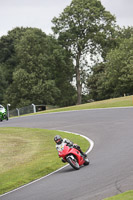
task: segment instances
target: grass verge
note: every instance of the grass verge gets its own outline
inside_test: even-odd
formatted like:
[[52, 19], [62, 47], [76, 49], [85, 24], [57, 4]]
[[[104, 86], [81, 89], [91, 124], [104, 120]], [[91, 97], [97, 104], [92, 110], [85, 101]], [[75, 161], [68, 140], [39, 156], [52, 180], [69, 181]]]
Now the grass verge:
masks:
[[128, 191], [124, 193], [117, 195], [116, 196], [104, 199], [105, 200], [133, 200], [133, 190], [129, 191]]
[[0, 186], [0, 195], [32, 181], [48, 174], [65, 165], [65, 164], [61, 162], [58, 156], [53, 139], [56, 134], [61, 135], [64, 139], [64, 137], [69, 139], [75, 143], [79, 144], [83, 150], [83, 152], [87, 150], [89, 146], [89, 142], [85, 139], [79, 136], [72, 134], [57, 131], [40, 129], [22, 128], [0, 128]]
[[26, 114], [22, 116], [24, 116], [40, 114], [46, 113], [59, 112], [67, 111], [82, 110], [88, 109], [105, 108], [122, 107], [133, 107], [133, 96], [126, 96], [124, 97], [116, 98], [105, 100], [99, 101], [83, 104], [72, 106], [67, 107], [57, 108], [52, 109], [48, 107], [48, 110], [38, 112], [34, 113]]
[[[126, 97], [115, 98], [106, 100], [98, 101], [90, 103], [89, 103], [73, 106], [60, 108], [47, 110], [45, 111], [41, 111], [40, 113], [45, 113], [56, 112], [66, 111], [79, 110], [88, 109], [103, 108], [120, 107], [128, 107], [133, 106], [133, 96], [124, 96]], [[38, 111], [36, 114], [40, 114], [39, 113]]]

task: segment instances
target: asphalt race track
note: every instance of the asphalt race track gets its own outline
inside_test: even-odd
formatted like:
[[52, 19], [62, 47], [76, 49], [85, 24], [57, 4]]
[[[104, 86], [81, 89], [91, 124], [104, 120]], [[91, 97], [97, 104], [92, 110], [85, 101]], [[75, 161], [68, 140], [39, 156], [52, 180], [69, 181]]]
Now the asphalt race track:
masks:
[[91, 164], [88, 166], [83, 167], [77, 171], [68, 166], [57, 172], [36, 182], [0, 197], [0, 200], [71, 200], [101, 200], [106, 197], [115, 195], [128, 190], [133, 189], [133, 107], [128, 108], [102, 109], [67, 112], [46, 114], [10, 119], [7, 123], [6, 121], [0, 123], [0, 127], [27, 127], [69, 131], [78, 133], [86, 136], [93, 140], [95, 144], [93, 149], [88, 156], [90, 160]]

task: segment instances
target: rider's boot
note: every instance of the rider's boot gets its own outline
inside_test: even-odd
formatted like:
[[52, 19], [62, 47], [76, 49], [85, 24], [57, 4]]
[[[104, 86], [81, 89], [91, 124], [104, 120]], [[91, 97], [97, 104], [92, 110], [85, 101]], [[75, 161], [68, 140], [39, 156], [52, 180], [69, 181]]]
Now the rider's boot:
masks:
[[80, 150], [80, 151], [81, 155], [84, 155], [82, 156], [86, 158], [87, 156], [88, 155], [81, 151], [83, 150]]
[[63, 163], [67, 163], [66, 162], [63, 158], [61, 159]]

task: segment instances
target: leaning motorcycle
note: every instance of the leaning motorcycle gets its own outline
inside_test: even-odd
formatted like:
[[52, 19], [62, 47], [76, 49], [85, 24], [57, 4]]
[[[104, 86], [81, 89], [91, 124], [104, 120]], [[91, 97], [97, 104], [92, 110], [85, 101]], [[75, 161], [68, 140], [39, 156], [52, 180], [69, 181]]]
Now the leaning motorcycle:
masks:
[[59, 157], [63, 158], [64, 161], [69, 163], [73, 168], [77, 170], [80, 169], [80, 166], [85, 165], [89, 165], [89, 159], [86, 157], [85, 157], [82, 155], [81, 154], [78, 150], [72, 147], [70, 147], [66, 144], [64, 143], [60, 148], [58, 151], [59, 151]]
[[8, 120], [7, 112], [5, 108], [1, 105], [0, 106], [0, 121], [7, 120]]

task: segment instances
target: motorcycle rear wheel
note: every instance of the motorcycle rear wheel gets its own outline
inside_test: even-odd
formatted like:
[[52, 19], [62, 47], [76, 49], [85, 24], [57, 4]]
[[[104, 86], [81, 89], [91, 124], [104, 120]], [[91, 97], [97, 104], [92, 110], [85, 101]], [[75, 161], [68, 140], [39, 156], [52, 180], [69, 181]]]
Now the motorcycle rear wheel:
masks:
[[67, 157], [67, 161], [74, 169], [79, 170], [80, 167], [75, 157], [73, 160], [71, 157]]

